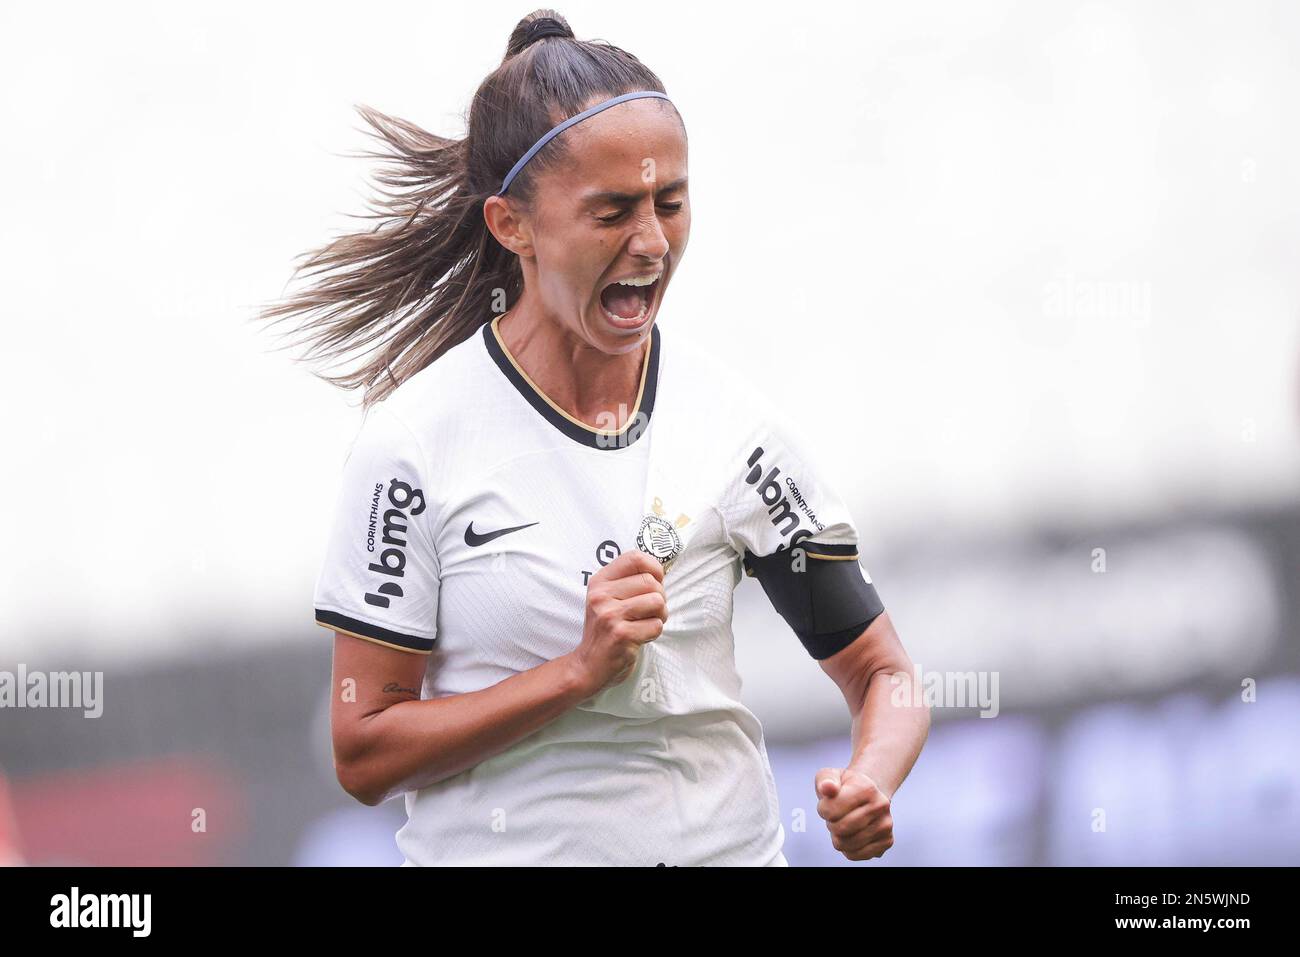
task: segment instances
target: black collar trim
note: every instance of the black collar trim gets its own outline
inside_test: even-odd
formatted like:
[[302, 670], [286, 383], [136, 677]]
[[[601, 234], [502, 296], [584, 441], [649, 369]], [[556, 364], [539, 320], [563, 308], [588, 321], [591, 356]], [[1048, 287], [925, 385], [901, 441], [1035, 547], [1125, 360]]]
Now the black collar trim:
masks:
[[500, 370], [532, 407], [556, 428], [575, 441], [592, 448], [603, 449], [625, 448], [635, 442], [648, 427], [656, 399], [660, 353], [660, 332], [657, 324], [652, 327], [650, 344], [643, 366], [638, 401], [623, 428], [617, 431], [594, 428], [570, 416], [541, 391], [516, 362], [505, 346], [498, 329], [499, 314], [490, 322], [483, 325], [483, 337], [488, 352]]

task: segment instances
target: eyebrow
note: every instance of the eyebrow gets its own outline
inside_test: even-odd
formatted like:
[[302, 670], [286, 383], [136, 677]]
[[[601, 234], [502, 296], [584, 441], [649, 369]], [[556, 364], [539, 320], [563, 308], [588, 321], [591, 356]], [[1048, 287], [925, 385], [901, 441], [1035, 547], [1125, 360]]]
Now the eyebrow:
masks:
[[[583, 204], [612, 203], [610, 204], [627, 204], [639, 198], [643, 194], [633, 194], [614, 191], [595, 191], [584, 195]], [[681, 177], [658, 188], [656, 194], [663, 193], [685, 187], [687, 183], [687, 177]]]

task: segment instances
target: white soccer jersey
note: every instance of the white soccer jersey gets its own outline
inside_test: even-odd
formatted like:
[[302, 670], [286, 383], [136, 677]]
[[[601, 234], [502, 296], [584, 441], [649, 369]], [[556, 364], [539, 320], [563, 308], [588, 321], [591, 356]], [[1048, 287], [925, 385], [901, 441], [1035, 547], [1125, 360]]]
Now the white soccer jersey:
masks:
[[755, 574], [812, 654], [822, 659], [852, 641], [881, 609], [857, 559], [858, 530], [840, 499], [819, 477], [771, 405], [693, 344], [653, 328], [636, 409], [622, 433], [601, 432], [571, 418], [537, 389], [506, 349], [493, 320], [401, 385], [368, 413], [345, 465], [333, 526], [314, 596], [316, 621], [325, 627], [429, 658], [421, 697], [431, 698], [479, 690], [573, 650], [581, 641], [588, 578], [642, 536], [679, 548], [664, 574], [669, 617], [661, 637], [643, 647], [634, 673], [493, 758], [405, 797], [408, 819], [396, 837], [407, 864], [783, 865], [783, 830], [760, 723], [741, 702], [731, 628], [733, 591], [744, 569]]

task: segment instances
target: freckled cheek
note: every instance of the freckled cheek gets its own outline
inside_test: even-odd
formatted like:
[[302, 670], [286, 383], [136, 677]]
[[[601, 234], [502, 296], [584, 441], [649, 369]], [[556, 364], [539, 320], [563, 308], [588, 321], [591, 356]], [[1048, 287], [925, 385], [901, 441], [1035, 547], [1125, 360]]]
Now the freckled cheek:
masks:
[[591, 295], [594, 287], [608, 270], [613, 247], [606, 237], [589, 234], [574, 234], [562, 240], [559, 247], [564, 252], [561, 269], [564, 278], [562, 282], [568, 295], [584, 299]]
[[609, 241], [603, 238], [587, 244], [581, 263], [575, 270], [574, 275], [577, 279], [582, 296], [598, 295], [600, 291], [597, 287], [602, 276], [608, 272], [615, 249]]

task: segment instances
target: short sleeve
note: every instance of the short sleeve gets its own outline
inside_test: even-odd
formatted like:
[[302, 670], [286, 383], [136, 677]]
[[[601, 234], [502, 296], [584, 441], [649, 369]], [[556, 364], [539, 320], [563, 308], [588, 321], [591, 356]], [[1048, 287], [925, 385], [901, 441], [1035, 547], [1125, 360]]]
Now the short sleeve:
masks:
[[767, 403], [756, 406], [737, 456], [737, 479], [728, 490], [722, 510], [729, 539], [741, 556], [746, 574], [757, 578], [775, 609], [782, 615], [813, 658], [824, 659], [843, 649], [862, 633], [884, 609], [871, 578], [859, 560], [859, 531], [845, 503], [799, 439], [793, 426]]
[[399, 419], [380, 404], [370, 409], [346, 459], [323, 562], [316, 583], [313, 603], [317, 625], [411, 653], [430, 654], [435, 638], [440, 569], [428, 526], [431, 516], [422, 476], [423, 457], [415, 437]]

